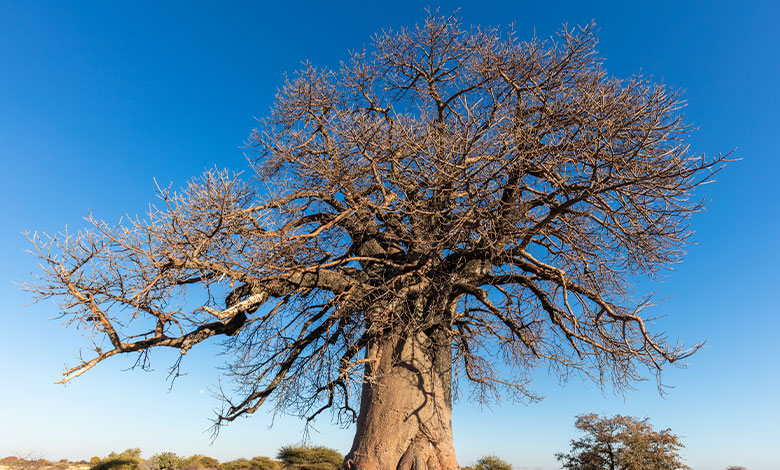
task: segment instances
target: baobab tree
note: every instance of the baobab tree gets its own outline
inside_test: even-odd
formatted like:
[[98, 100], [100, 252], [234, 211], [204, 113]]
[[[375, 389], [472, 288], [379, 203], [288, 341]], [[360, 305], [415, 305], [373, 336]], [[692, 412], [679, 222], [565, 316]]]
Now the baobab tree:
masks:
[[328, 409], [338, 422], [356, 422], [356, 436], [343, 466], [360, 470], [458, 469], [450, 431], [453, 388], [471, 384], [477, 400], [508, 393], [535, 399], [528, 385], [533, 369], [545, 366], [561, 374], [581, 374], [620, 389], [692, 354], [699, 346], [685, 347], [650, 329], [644, 312], [652, 300], [633, 298], [631, 280], [637, 275], [653, 276], [680, 260], [689, 233], [688, 218], [703, 206], [692, 194], [726, 161], [724, 156], [708, 158], [689, 152], [679, 93], [638, 76], [623, 80], [608, 76], [597, 53], [593, 26], [565, 30], [548, 41], [520, 42], [513, 33], [491, 28], [463, 28], [456, 18], [432, 15], [420, 26], [377, 34], [370, 49], [352, 53], [337, 71], [306, 65], [280, 88], [272, 111], [249, 136], [252, 178], [210, 170], [180, 191], [160, 190], [161, 202], [145, 216], [114, 227], [90, 216], [91, 229], [70, 235], [32, 236], [45, 273], [31, 289], [41, 298], [59, 299], [66, 322], [87, 331], [94, 344], [82, 361], [64, 372], [64, 383], [122, 352], [145, 355], [154, 347], [178, 348], [182, 355], [209, 338], [221, 337], [231, 358], [229, 374], [233, 384], [215, 421], [216, 427], [253, 412], [269, 401], [310, 421]]

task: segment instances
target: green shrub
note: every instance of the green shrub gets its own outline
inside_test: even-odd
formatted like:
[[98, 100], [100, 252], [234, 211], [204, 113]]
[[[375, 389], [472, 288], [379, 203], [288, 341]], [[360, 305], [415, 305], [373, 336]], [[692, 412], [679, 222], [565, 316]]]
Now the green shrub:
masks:
[[249, 470], [249, 460], [244, 458], [240, 458], [232, 461], [224, 462], [220, 464], [220, 470]]
[[496, 456], [492, 455], [487, 455], [478, 460], [474, 468], [476, 470], [512, 470], [512, 465]]
[[184, 463], [183, 459], [173, 452], [164, 452], [155, 455], [147, 461], [145, 467], [149, 470], [179, 470], [183, 467]]
[[108, 458], [125, 458], [134, 459], [140, 461], [142, 460], [141, 457], [142, 452], [140, 448], [129, 448], [118, 454], [113, 452], [109, 454]]
[[267, 457], [255, 457], [250, 460], [250, 464], [252, 465], [251, 470], [277, 470], [281, 468], [280, 462], [271, 459]]
[[221, 468], [219, 461], [211, 457], [199, 454], [198, 454], [185, 458], [183, 462], [182, 470], [217, 470]]
[[141, 465], [142, 461], [141, 456], [141, 450], [137, 448], [130, 448], [118, 454], [114, 452], [110, 453], [107, 457], [92, 464], [89, 470], [141, 470]]
[[282, 465], [285, 469], [294, 470], [339, 470], [343, 461], [343, 456], [335, 450], [321, 446], [284, 446], [279, 451], [276, 458], [282, 461]]
[[243, 458], [228, 462], [223, 463], [219, 466], [220, 470], [279, 470], [281, 466], [280, 463], [267, 457], [255, 457], [250, 460]]

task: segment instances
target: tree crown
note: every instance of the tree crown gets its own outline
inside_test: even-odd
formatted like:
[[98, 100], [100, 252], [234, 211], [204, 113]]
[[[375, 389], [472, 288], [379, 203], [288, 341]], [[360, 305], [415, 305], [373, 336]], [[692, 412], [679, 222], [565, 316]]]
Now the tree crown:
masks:
[[591, 414], [577, 416], [575, 427], [584, 433], [583, 437], [571, 441], [571, 451], [567, 454], [560, 453], [556, 456], [566, 470], [685, 470], [690, 468], [682, 462], [678, 452], [683, 446], [678, 436], [672, 434], [670, 429], [655, 431], [650, 425], [648, 420], [619, 415], [609, 418]]
[[161, 189], [162, 204], [147, 215], [114, 228], [90, 216], [91, 231], [33, 238], [45, 270], [39, 283], [29, 287], [41, 298], [59, 298], [66, 321], [93, 334], [92, 355], [65, 372], [64, 383], [118, 353], [137, 352], [143, 365], [151, 347], [173, 347], [184, 353], [209, 337], [222, 336], [234, 360], [229, 371], [237, 387], [227, 394], [216, 424], [253, 412], [271, 396], [287, 409], [310, 418], [334, 406], [339, 417], [351, 421], [368, 360], [360, 354], [385, 335], [438, 334], [453, 344], [455, 374], [471, 381], [480, 399], [489, 397], [500, 388], [533, 398], [526, 386], [531, 369], [543, 364], [565, 376], [575, 371], [622, 389], [642, 377], [642, 368], [654, 372], [695, 352], [648, 330], [644, 310], [652, 300], [631, 298], [631, 275], [657, 273], [679, 261], [690, 233], [687, 221], [703, 204], [691, 198], [696, 187], [708, 181], [726, 157], [706, 158], [689, 153], [679, 93], [638, 76], [623, 80], [608, 76], [595, 49], [594, 26], [564, 30], [551, 41], [519, 42], [514, 33], [492, 28], [464, 29], [456, 18], [431, 15], [421, 26], [378, 34], [371, 50], [353, 53], [337, 72], [307, 65], [281, 88], [272, 111], [249, 136], [256, 178], [249, 181], [222, 171], [210, 171], [177, 193]]

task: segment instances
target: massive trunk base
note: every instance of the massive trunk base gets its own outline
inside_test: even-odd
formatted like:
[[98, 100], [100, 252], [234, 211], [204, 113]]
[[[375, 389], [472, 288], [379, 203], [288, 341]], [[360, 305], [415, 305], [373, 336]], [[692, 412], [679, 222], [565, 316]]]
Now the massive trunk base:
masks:
[[355, 437], [352, 448], [344, 462], [344, 470], [459, 470], [453, 446], [451, 424], [451, 352], [449, 340], [442, 335], [417, 333], [413, 336], [390, 338], [372, 346], [367, 353], [368, 364]]

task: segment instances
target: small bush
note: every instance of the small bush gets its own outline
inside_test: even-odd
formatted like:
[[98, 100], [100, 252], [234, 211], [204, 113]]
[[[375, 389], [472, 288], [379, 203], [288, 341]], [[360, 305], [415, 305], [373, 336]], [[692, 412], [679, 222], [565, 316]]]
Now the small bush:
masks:
[[255, 457], [250, 460], [250, 463], [252, 466], [251, 470], [277, 470], [281, 468], [280, 462], [271, 459], [267, 457]]
[[220, 468], [222, 470], [250, 470], [249, 460], [244, 458], [240, 458], [235, 460], [221, 463]]
[[126, 450], [119, 454], [112, 452], [106, 458], [101, 459], [90, 467], [90, 470], [141, 470], [142, 459], [141, 458], [141, 450], [137, 448], [132, 448]]
[[285, 469], [294, 470], [339, 470], [343, 461], [343, 456], [335, 450], [322, 446], [284, 446], [279, 451], [276, 458], [282, 461], [282, 465]]
[[279, 470], [282, 464], [267, 457], [255, 457], [250, 460], [243, 458], [228, 462], [223, 463], [219, 466], [220, 470]]
[[199, 454], [196, 454], [183, 460], [182, 470], [216, 470], [220, 469], [220, 465], [219, 461], [211, 457]]
[[478, 460], [475, 466], [475, 470], [512, 470], [512, 465], [496, 456], [492, 455], [487, 455]]
[[155, 455], [146, 461], [144, 467], [148, 470], [179, 470], [183, 467], [184, 463], [183, 459], [173, 452], [164, 452]]
[[142, 452], [140, 448], [129, 448], [118, 454], [113, 452], [109, 454], [108, 458], [113, 458], [117, 457], [134, 459], [140, 461]]

